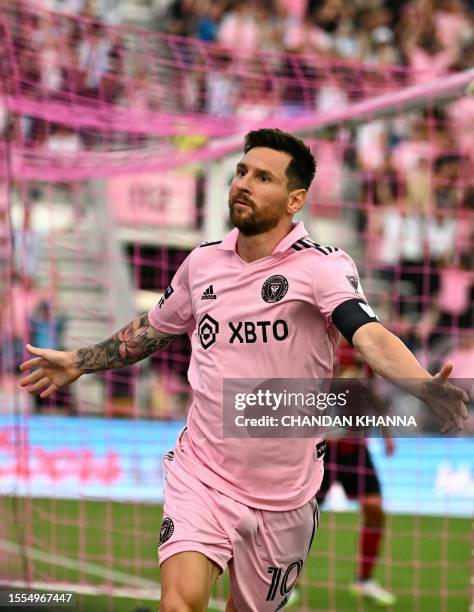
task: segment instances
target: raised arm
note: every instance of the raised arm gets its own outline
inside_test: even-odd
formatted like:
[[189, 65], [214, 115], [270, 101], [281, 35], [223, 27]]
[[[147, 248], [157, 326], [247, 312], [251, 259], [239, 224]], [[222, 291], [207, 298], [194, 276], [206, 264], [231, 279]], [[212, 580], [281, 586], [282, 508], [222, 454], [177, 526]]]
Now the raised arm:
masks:
[[20, 381], [20, 385], [27, 388], [30, 393], [40, 393], [41, 398], [46, 398], [59, 388], [72, 383], [84, 374], [129, 366], [168, 346], [171, 342], [177, 336], [160, 331], [153, 327], [149, 321], [148, 314], [144, 313], [133, 320], [107, 340], [91, 346], [74, 351], [59, 351], [51, 349], [41, 349], [27, 344], [27, 348], [35, 357], [21, 364], [20, 371], [34, 370]]

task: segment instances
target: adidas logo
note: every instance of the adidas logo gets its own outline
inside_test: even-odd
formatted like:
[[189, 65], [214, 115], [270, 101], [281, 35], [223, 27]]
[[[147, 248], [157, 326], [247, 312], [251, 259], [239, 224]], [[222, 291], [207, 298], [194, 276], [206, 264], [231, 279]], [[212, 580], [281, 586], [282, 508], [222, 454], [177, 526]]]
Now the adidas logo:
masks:
[[217, 297], [213, 290], [213, 286], [211, 284], [203, 293], [201, 299], [202, 300], [215, 300]]

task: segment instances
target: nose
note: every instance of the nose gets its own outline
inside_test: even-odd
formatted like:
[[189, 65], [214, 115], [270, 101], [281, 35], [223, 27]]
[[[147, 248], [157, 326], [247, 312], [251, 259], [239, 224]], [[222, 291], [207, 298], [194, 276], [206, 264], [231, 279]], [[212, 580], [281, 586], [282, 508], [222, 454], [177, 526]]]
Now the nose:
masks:
[[238, 176], [237, 179], [237, 186], [238, 190], [242, 192], [249, 193], [251, 192], [250, 185], [250, 179], [248, 178], [248, 174], [243, 175], [245, 176]]

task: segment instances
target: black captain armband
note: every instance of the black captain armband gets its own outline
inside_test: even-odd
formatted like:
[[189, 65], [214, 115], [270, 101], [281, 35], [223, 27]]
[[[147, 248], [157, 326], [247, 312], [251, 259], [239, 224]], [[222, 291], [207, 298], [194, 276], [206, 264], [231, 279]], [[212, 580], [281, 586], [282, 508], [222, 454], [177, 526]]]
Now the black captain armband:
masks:
[[333, 323], [345, 338], [352, 344], [352, 339], [355, 332], [364, 325], [371, 322], [378, 322], [378, 317], [369, 305], [364, 301], [360, 299], [350, 299], [342, 303], [336, 307], [332, 314], [332, 319]]

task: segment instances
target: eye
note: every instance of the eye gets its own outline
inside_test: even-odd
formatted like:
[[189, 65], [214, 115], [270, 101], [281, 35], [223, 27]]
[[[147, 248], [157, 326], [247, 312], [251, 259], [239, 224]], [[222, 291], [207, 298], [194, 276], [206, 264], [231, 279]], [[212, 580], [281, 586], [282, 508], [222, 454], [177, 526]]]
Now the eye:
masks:
[[236, 175], [239, 176], [244, 176], [246, 172], [244, 169], [241, 168], [236, 170]]
[[259, 176], [261, 177], [260, 178], [261, 182], [269, 182], [270, 180], [269, 176], [264, 174]]

